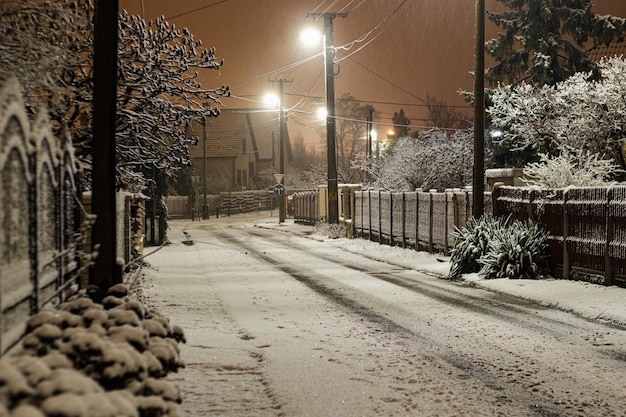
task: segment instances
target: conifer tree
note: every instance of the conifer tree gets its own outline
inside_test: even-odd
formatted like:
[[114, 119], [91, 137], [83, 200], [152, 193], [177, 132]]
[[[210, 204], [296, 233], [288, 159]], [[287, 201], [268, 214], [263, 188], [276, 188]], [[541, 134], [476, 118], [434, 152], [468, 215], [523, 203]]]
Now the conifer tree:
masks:
[[510, 10], [500, 13], [488, 12], [489, 19], [500, 28], [499, 38], [487, 41], [486, 50], [498, 63], [486, 71], [488, 80], [492, 82], [499, 81], [511, 83], [526, 81], [536, 85], [553, 85], [566, 79], [577, 72], [596, 71], [596, 64], [589, 59], [588, 52], [600, 45], [622, 37], [626, 28], [626, 19], [610, 16], [602, 16], [592, 12], [592, 4], [590, 0], [498, 0]]

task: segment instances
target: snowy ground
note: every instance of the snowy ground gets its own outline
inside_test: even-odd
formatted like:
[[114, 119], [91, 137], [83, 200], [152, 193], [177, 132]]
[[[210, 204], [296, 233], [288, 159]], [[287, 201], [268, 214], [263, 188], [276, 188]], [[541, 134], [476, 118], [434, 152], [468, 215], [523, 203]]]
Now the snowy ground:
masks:
[[[145, 272], [144, 291], [147, 301], [185, 330], [188, 342], [180, 352], [188, 366], [171, 379], [181, 386], [184, 399], [181, 409], [186, 416], [461, 416], [626, 416], [626, 345], [624, 289], [561, 281], [483, 281], [469, 275], [470, 285], [449, 282], [436, 277], [447, 273], [448, 263], [444, 258], [360, 240], [331, 239], [315, 233], [312, 227], [296, 225], [290, 220], [282, 224], [262, 213], [194, 222], [171, 222], [170, 245], [147, 258], [153, 267]], [[194, 244], [184, 245], [185, 231]], [[507, 294], [540, 302], [524, 302]]]
[[[626, 289], [615, 286], [606, 287], [585, 282], [553, 279], [541, 280], [516, 280], [504, 279], [484, 280], [476, 274], [470, 274], [463, 277], [466, 281], [475, 283], [478, 287], [515, 296], [534, 301], [588, 318], [604, 320], [626, 326]], [[450, 265], [447, 257], [440, 255], [432, 256], [424, 252], [414, 253], [410, 250], [382, 245], [362, 239], [331, 239], [316, 233], [315, 237], [344, 250], [408, 267], [417, 270], [444, 277], [448, 274]], [[289, 220], [280, 225], [273, 219], [267, 219], [256, 223], [261, 227], [304, 235], [310, 233], [313, 227], [298, 225]]]

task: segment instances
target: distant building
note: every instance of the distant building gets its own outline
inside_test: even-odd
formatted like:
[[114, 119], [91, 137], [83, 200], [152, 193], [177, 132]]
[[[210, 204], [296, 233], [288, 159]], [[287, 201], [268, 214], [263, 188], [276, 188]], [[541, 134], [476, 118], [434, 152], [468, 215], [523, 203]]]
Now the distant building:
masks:
[[[189, 126], [187, 135], [198, 139], [198, 144], [190, 147], [190, 154], [195, 175], [202, 181], [203, 166], [206, 157], [206, 181], [211, 192], [257, 189], [264, 185], [259, 183], [258, 173], [275, 167], [274, 172], [278, 172], [279, 158], [279, 125], [277, 112], [258, 109], [223, 109], [218, 117], [206, 117], [206, 148], [203, 142], [203, 124], [199, 121], [195, 121]], [[291, 160], [291, 146], [287, 127], [285, 127], [286, 134], [285, 143], [285, 161]]]
[[603, 44], [598, 46], [588, 53], [588, 57], [594, 62], [599, 62], [603, 58], [620, 57], [618, 56], [626, 57], [626, 40], [615, 40], [607, 45]]

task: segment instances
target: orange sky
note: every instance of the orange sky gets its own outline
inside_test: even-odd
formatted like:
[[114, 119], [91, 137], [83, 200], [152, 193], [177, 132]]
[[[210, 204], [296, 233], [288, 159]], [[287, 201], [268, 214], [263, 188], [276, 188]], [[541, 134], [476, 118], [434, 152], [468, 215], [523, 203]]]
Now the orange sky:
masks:
[[[422, 126], [426, 115], [423, 101], [430, 95], [462, 110], [468, 106], [459, 96], [458, 90], [472, 90], [472, 80], [469, 74], [473, 67], [474, 0], [408, 0], [393, 14], [401, 0], [188, 0], [176, 2], [169, 0], [143, 0], [146, 20], [162, 15], [177, 26], [185, 26], [208, 47], [215, 47], [217, 56], [225, 60], [222, 71], [208, 74], [205, 80], [207, 86], [230, 85], [233, 97], [223, 101], [228, 108], [259, 107], [266, 92], [277, 91], [277, 86], [269, 81], [283, 78], [293, 82], [285, 84], [285, 106], [295, 109], [289, 115], [290, 135], [304, 134], [307, 143], [319, 142], [320, 138], [309, 128], [316, 123], [314, 112], [321, 103], [316, 97], [324, 97], [323, 57], [319, 57], [296, 66], [299, 62], [322, 51], [321, 45], [312, 49], [301, 44], [299, 36], [304, 27], [313, 25], [322, 31], [323, 21], [306, 19], [307, 12], [348, 12], [348, 17], [335, 19], [334, 45], [344, 46], [366, 34], [384, 21], [383, 25], [360, 43], [355, 43], [349, 51], [338, 51], [339, 72], [335, 80], [336, 97], [346, 92], [375, 107], [379, 133], [384, 134], [390, 125], [393, 112], [402, 108], [414, 126]], [[594, 12], [626, 17], [626, 1], [596, 0]], [[142, 0], [120, 0], [120, 8], [140, 15]], [[487, 0], [487, 10], [499, 6], [495, 0]], [[487, 32], [487, 40], [496, 34], [492, 26]]]

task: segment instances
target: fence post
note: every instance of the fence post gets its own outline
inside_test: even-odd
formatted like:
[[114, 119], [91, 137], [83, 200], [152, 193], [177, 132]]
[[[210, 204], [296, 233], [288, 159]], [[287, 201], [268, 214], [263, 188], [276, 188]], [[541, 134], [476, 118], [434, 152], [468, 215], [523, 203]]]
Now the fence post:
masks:
[[445, 209], [444, 212], [444, 255], [448, 257], [449, 251], [448, 252], [449, 245], [449, 225], [448, 216], [449, 212], [448, 205], [448, 194], [449, 193], [444, 190], [444, 197], [445, 195], [444, 202]]
[[528, 218], [534, 223], [536, 223], [536, 217], [535, 212], [533, 207], [533, 203], [536, 197], [536, 192], [535, 190], [531, 190], [530, 189], [529, 194], [528, 213]]
[[367, 190], [367, 215], [369, 219], [367, 223], [367, 227], [369, 228], [369, 232], [368, 235], [370, 240], [374, 240], [372, 238], [372, 190]]
[[390, 191], [389, 196], [390, 196], [389, 201], [389, 226], [390, 242], [390, 246], [394, 246], [395, 241], [394, 236], [393, 230], [394, 230], [394, 221], [393, 211], [394, 207], [393, 200], [393, 195], [394, 193]]
[[433, 243], [433, 205], [434, 207], [433, 199], [433, 195], [431, 191], [429, 191], [429, 245], [429, 253], [433, 253], [434, 252]]
[[378, 190], [378, 241], [381, 245], [383, 243], [382, 240], [382, 222], [381, 205], [382, 207], [381, 200], [381, 190]]
[[402, 205], [401, 209], [402, 217], [402, 249], [406, 248], [406, 193], [402, 191]]
[[611, 208], [611, 202], [613, 199], [613, 187], [611, 184], [607, 191], [607, 197], [605, 213], [606, 225], [606, 233], [605, 256], [605, 285], [613, 285], [614, 272], [613, 269], [613, 261], [610, 252], [611, 243], [614, 238], [614, 214]]
[[497, 182], [493, 185], [492, 192], [492, 212], [493, 218], [498, 219], [501, 215], [500, 210], [498, 204], [501, 192], [501, 187], [505, 185], [504, 184], [503, 182]]
[[419, 209], [419, 192], [416, 188], [415, 195], [416, 193], [415, 214], [415, 239], [416, 237], [415, 250], [419, 252], [419, 226], [420, 222]]
[[569, 257], [568, 245], [569, 225], [569, 219], [567, 207], [568, 203], [569, 189], [566, 189], [563, 194], [563, 204], [562, 208], [563, 226], [563, 266], [562, 279], [569, 279], [570, 275], [571, 265]]

